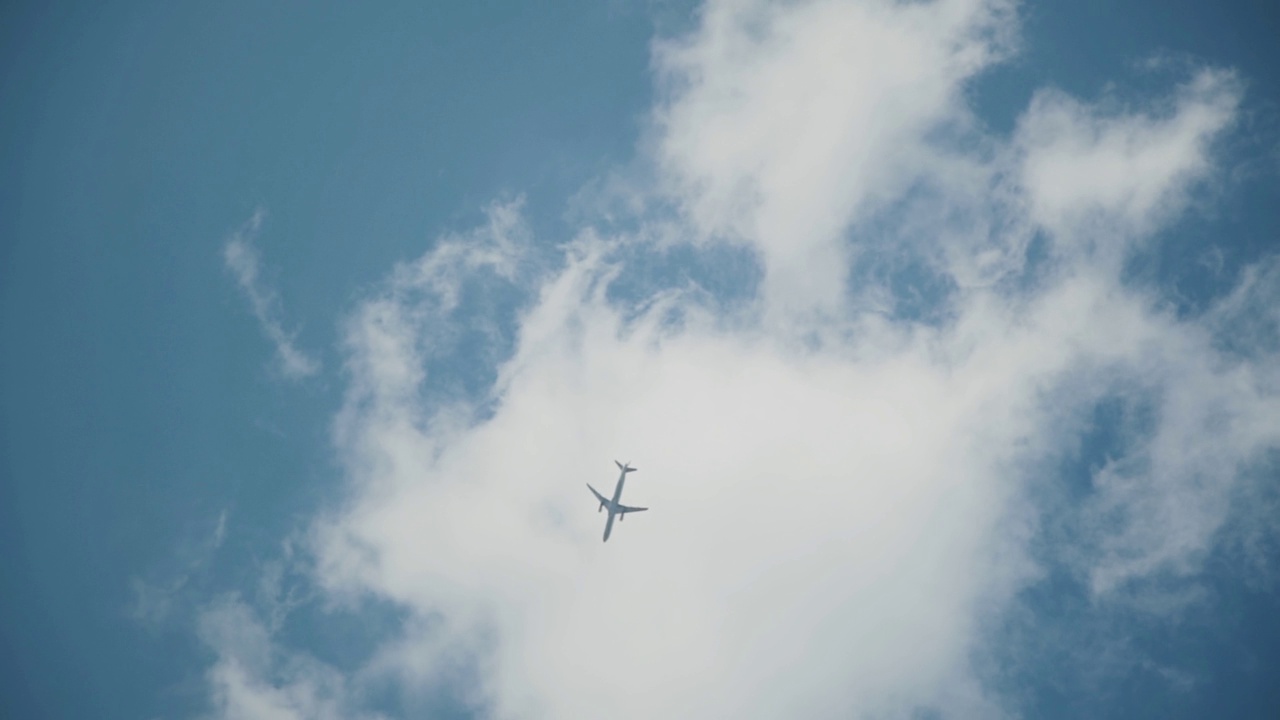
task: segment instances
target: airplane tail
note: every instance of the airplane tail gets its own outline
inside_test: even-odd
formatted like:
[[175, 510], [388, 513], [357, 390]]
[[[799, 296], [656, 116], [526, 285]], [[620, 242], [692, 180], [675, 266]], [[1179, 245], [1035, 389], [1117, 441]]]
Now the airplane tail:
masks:
[[629, 466], [629, 463], [625, 464], [619, 462], [615, 460], [615, 463], [620, 469], [624, 474], [631, 472], [637, 471], [638, 469]]

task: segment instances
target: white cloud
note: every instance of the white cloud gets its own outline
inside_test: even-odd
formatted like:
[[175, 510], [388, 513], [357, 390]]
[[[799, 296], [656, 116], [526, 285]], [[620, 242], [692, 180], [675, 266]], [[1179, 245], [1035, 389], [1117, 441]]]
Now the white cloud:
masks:
[[218, 657], [207, 673], [213, 709], [209, 720], [323, 720], [345, 718], [367, 718], [374, 720], [379, 716], [354, 710], [352, 705], [355, 698], [345, 677], [335, 669], [305, 655], [283, 652], [273, 642], [269, 632], [246, 605], [234, 597], [225, 597], [205, 609], [199, 619], [199, 633], [202, 640]]
[[170, 621], [176, 611], [185, 611], [192, 597], [199, 594], [190, 588], [193, 579], [205, 574], [215, 555], [225, 540], [228, 511], [224, 509], [219, 514], [212, 533], [196, 542], [180, 544], [175, 551], [173, 560], [177, 562], [178, 568], [146, 579], [134, 576], [130, 581], [132, 598], [128, 610], [130, 616], [136, 621], [150, 628], [157, 628]]
[[[1201, 317], [1175, 317], [1155, 289], [1126, 285], [1120, 260], [1159, 245], [1154, 233], [1178, 219], [1196, 185], [1214, 177], [1213, 140], [1230, 125], [1241, 94], [1230, 73], [1201, 71], [1161, 106], [1116, 113], [1053, 91], [1037, 94], [1010, 139], [981, 135], [965, 103], [966, 81], [1009, 49], [1016, 30], [1005, 2], [710, 2], [692, 34], [656, 47], [664, 91], [652, 131], [659, 192], [682, 208], [677, 238], [702, 248], [720, 238], [754, 250], [767, 278], [751, 313], [728, 316], [706, 295], [653, 276], [639, 302], [608, 294], [644, 235], [604, 238], [588, 228], [566, 245], [560, 270], [541, 276], [521, 264], [536, 251], [514, 205], [494, 204], [487, 227], [445, 240], [356, 307], [344, 327], [349, 387], [333, 436], [349, 481], [349, 500], [315, 523], [315, 580], [335, 598], [387, 598], [410, 612], [404, 631], [372, 658], [364, 671], [412, 686], [465, 676], [482, 715], [498, 718], [661, 717], [904, 717], [930, 707], [949, 717], [992, 717], [1010, 709], [971, 660], [1016, 595], [1042, 571], [1030, 541], [1050, 521], [1069, 529], [1054, 551], [1090, 586], [1099, 605], [1134, 596], [1146, 581], [1193, 577], [1224, 524], [1249, 468], [1280, 443], [1277, 346], [1251, 322], [1280, 284], [1271, 264], [1252, 271], [1238, 290]], [[864, 299], [894, 295], [893, 286], [869, 280], [849, 294], [844, 285], [863, 254], [919, 264], [956, 284], [934, 325], [879, 312]], [[464, 325], [500, 338], [502, 312], [467, 301], [507, 282], [535, 289], [515, 320], [515, 343], [482, 394], [438, 393], [476, 361], [455, 342]], [[1131, 411], [1111, 460], [1093, 476], [1082, 502], [1045, 501], [1065, 479], [1042, 475], [1077, 448], [1093, 407], [1110, 398]], [[585, 481], [607, 483], [611, 458], [636, 463], [626, 500], [652, 509], [623, 523], [606, 546]], [[1024, 248], [1037, 231], [1056, 249], [1043, 268], [1029, 265]], [[252, 663], [236, 660], [249, 673], [218, 683], [260, 689]], [[1241, 326], [1254, 340], [1227, 343]]]
[[[870, 709], [898, 694], [923, 703], [935, 700], [939, 687], [961, 686], [966, 620], [991, 587], [965, 578], [989, 580], [998, 569], [974, 572], [997, 539], [990, 531], [1008, 488], [981, 473], [1000, 459], [974, 455], [955, 426], [969, 400], [925, 367], [882, 362], [860, 366], [778, 348], [766, 337], [725, 336], [693, 318], [685, 331], [666, 330], [655, 310], [629, 326], [596, 294], [603, 271], [597, 246], [589, 244], [526, 319], [520, 352], [504, 369], [501, 408], [492, 420], [474, 428], [427, 431], [409, 409], [373, 405], [356, 420], [349, 458], [367, 495], [324, 535], [321, 576], [337, 588], [369, 589], [444, 619], [439, 646], [453, 653], [457, 636], [496, 638], [484, 690], [497, 716], [580, 717], [605, 712], [637, 717], [724, 714], [754, 717], [849, 706]], [[610, 546], [599, 546], [600, 517], [582, 511], [586, 489], [569, 478], [598, 480], [613, 455], [646, 459], [630, 497], [655, 509], [623, 526]]]
[[654, 58], [668, 95], [657, 110], [659, 136], [657, 156], [668, 191], [678, 200], [695, 233], [745, 242], [759, 251], [766, 272], [765, 295], [773, 310], [784, 314], [831, 309], [840, 303], [851, 255], [843, 235], [850, 225], [897, 198], [941, 159], [932, 135], [970, 122], [963, 98], [964, 82], [1010, 50], [1014, 33], [1009, 2], [950, 0], [935, 3], [847, 2], [832, 1], [780, 4], [754, 1], [712, 0], [703, 7], [701, 27], [688, 37], [658, 44]]
[[1195, 74], [1158, 113], [1132, 113], [1109, 115], [1059, 91], [1047, 90], [1037, 93], [1019, 124], [1016, 145], [1022, 154], [1020, 182], [1026, 187], [1032, 219], [1058, 238], [1101, 245], [1122, 238], [1148, 235], [1155, 224], [1170, 219], [1181, 209], [1190, 182], [1204, 177], [1211, 164], [1209, 152], [1212, 139], [1234, 119], [1241, 91], [1231, 73], [1205, 69]]
[[260, 253], [254, 244], [265, 214], [259, 209], [249, 221], [231, 236], [224, 247], [223, 256], [226, 266], [234, 275], [241, 289], [250, 303], [251, 311], [260, 324], [264, 333], [275, 347], [281, 372], [289, 379], [300, 379], [316, 374], [320, 368], [319, 362], [294, 346], [294, 335], [284, 330], [281, 318], [281, 303], [275, 290], [265, 285], [260, 276]]

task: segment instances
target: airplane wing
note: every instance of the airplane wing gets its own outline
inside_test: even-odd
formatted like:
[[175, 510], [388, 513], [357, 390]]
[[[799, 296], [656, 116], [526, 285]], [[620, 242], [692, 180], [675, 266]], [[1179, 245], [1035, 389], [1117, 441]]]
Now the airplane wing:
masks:
[[624, 514], [632, 512], [638, 512], [647, 510], [649, 508], [637, 507], [633, 507], [618, 505], [617, 508], [617, 512]]
[[599, 501], [603, 504], [607, 506], [611, 504], [610, 501], [603, 496], [591, 486], [588, 483], [587, 486]]

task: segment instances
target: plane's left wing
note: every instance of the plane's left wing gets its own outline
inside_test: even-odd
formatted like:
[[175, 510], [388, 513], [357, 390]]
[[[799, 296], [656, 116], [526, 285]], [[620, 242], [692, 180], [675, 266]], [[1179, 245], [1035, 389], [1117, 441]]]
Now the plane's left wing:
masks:
[[647, 510], [649, 508], [637, 507], [633, 507], [618, 505], [617, 508], [617, 512], [623, 514], [634, 512], [638, 512]]
[[610, 500], [607, 499], [602, 495], [594, 488], [587, 483], [587, 486], [595, 496], [599, 500], [602, 505], [608, 506], [612, 504]]

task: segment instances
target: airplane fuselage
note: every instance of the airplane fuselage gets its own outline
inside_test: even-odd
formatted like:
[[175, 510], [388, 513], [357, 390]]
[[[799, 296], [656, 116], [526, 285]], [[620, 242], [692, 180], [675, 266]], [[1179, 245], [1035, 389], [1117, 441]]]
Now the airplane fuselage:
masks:
[[604, 542], [609, 539], [615, 518], [622, 521], [628, 513], [644, 511], [648, 508], [626, 506], [620, 502], [624, 487], [626, 474], [637, 470], [624, 463], [614, 461], [621, 471], [612, 498], [606, 497], [588, 483], [587, 486], [599, 503], [599, 511], [603, 511], [607, 508], [609, 512], [603, 536]]
[[603, 536], [603, 541], [608, 541], [611, 532], [615, 518], [620, 516], [616, 509], [620, 501], [627, 473], [623, 469], [618, 480], [610, 503], [607, 507], [609, 514], [606, 524]]

